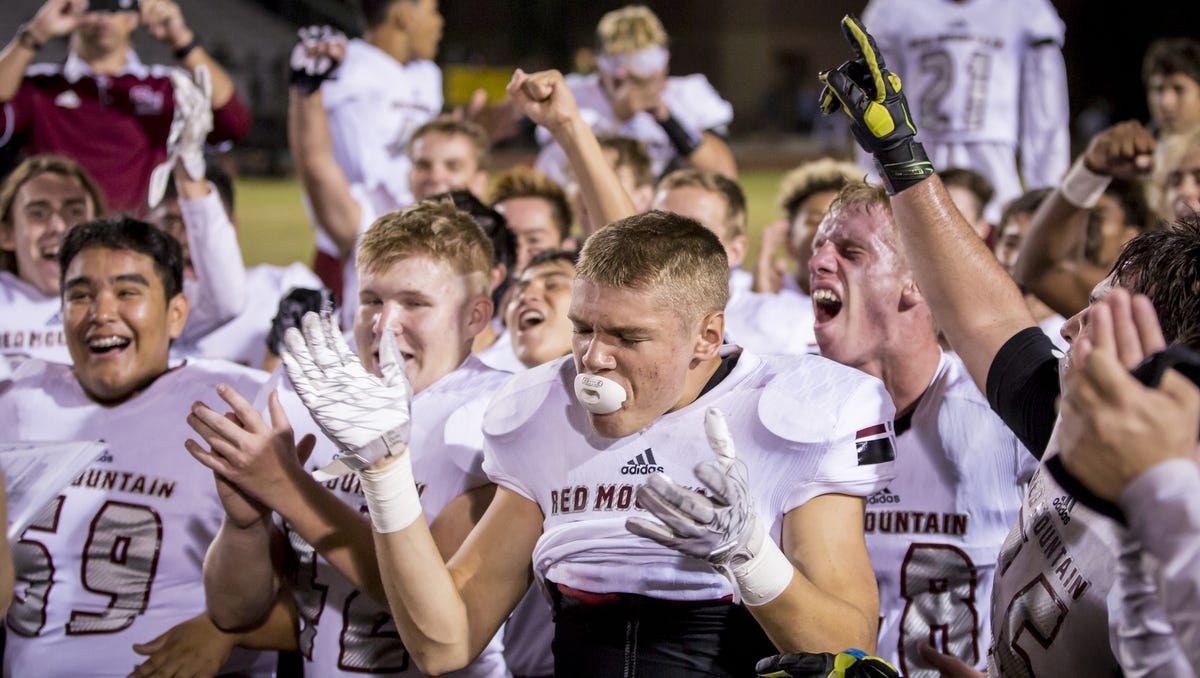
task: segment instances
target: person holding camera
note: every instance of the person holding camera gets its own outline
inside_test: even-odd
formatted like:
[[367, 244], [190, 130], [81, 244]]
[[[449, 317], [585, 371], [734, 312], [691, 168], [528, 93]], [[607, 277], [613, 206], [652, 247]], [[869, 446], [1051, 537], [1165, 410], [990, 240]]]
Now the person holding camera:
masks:
[[[47, 0], [30, 21], [20, 26], [0, 56], [0, 147], [23, 142], [26, 153], [62, 153], [76, 160], [98, 179], [114, 212], [145, 213], [151, 173], [169, 155], [168, 140], [178, 114], [170, 66], [144, 64], [132, 48], [131, 34], [140, 25], [171, 49], [181, 68], [191, 74], [204, 65], [211, 78], [213, 122], [208, 142], [233, 141], [247, 134], [251, 114], [238, 97], [228, 73], [209, 56], [187, 24], [175, 0]], [[64, 63], [31, 65], [39, 50], [50, 40], [69, 35], [70, 51]]]

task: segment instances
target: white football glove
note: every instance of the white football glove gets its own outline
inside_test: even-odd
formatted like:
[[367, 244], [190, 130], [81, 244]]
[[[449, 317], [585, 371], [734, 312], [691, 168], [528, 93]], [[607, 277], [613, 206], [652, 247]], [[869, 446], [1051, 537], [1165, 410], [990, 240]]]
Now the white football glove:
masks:
[[167, 159], [152, 170], [148, 195], [149, 208], [154, 208], [162, 199], [176, 163], [180, 162], [189, 176], [196, 181], [205, 177], [204, 144], [213, 127], [211, 76], [206, 66], [202, 65], [196, 68], [194, 81], [186, 72], [179, 69], [172, 69], [169, 74], [172, 84], [174, 103], [174, 114], [167, 140]]
[[305, 27], [298, 30], [299, 42], [294, 46], [289, 59], [290, 72], [289, 84], [307, 95], [311, 95], [318, 90], [323, 82], [334, 77], [340, 61], [330, 56], [320, 53], [318, 49], [321, 45], [346, 44], [346, 35], [340, 31], [326, 25]]
[[705, 415], [705, 429], [708, 442], [717, 458], [699, 463], [694, 470], [695, 476], [710, 492], [711, 498], [681, 486], [663, 474], [656, 473], [636, 492], [639, 504], [662, 522], [656, 522], [636, 517], [627, 519], [626, 526], [629, 531], [690, 556], [708, 561], [732, 582], [739, 599], [751, 605], [761, 605], [773, 599], [786, 588], [794, 569], [766, 532], [754, 509], [744, 463], [736, 459], [734, 445], [723, 413], [718, 408], [710, 408]]
[[392, 332], [385, 332], [380, 345], [380, 366], [382, 379], [366, 371], [358, 358], [350, 349], [330, 313], [307, 312], [301, 320], [302, 332], [294, 327], [287, 330], [283, 338], [287, 348], [281, 358], [297, 393], [325, 435], [344, 452], [318, 473], [328, 478], [340, 476], [349, 471], [361, 471], [387, 456], [401, 455], [406, 452], [410, 434], [410, 408], [413, 392], [405, 374], [401, 357]]

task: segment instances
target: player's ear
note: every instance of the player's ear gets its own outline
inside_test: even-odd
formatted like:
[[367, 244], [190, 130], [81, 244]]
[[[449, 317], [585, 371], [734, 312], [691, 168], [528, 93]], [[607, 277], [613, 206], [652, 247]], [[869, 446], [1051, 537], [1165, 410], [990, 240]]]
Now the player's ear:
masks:
[[168, 335], [172, 340], [178, 339], [182, 332], [188, 316], [189, 310], [189, 303], [187, 297], [183, 293], [179, 293], [167, 302], [167, 319]]
[[745, 259], [748, 248], [748, 238], [743, 234], [734, 237], [726, 244], [726, 248], [729, 259], [730, 268], [741, 267]]
[[487, 327], [491, 320], [494, 308], [494, 305], [490, 295], [481, 294], [475, 296], [471, 302], [467, 310], [467, 331], [473, 337], [481, 332]]
[[486, 170], [482, 169], [478, 169], [472, 177], [469, 183], [468, 189], [476, 196], [484, 196], [488, 195], [488, 174]]
[[716, 358], [719, 354], [719, 349], [724, 341], [725, 321], [724, 310], [709, 312], [701, 319], [695, 341], [692, 359], [702, 361]]
[[12, 252], [16, 249], [15, 240], [15, 229], [11, 223], [4, 222], [0, 222], [0, 250]]
[[905, 281], [901, 290], [900, 303], [901, 310], [907, 310], [925, 302], [923, 295], [914, 278], [910, 275]]

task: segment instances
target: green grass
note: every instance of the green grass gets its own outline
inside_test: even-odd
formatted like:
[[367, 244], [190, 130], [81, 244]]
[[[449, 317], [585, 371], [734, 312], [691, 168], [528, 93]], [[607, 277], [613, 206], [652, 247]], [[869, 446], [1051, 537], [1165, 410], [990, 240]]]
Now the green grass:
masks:
[[[263, 263], [286, 265], [296, 261], [311, 263], [314, 236], [302, 203], [299, 183], [291, 179], [272, 179], [244, 178], [237, 181], [237, 203], [236, 210], [239, 227], [239, 238], [247, 266]], [[753, 262], [758, 248], [759, 233], [768, 224], [779, 217], [775, 202], [781, 172], [765, 170], [744, 172], [740, 179], [747, 196], [751, 246], [747, 262]]]

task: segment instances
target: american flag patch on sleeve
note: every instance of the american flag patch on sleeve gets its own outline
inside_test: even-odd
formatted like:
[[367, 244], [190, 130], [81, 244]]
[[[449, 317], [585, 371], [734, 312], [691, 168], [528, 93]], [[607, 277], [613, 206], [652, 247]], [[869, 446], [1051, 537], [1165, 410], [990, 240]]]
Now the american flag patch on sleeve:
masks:
[[884, 463], [895, 460], [894, 427], [892, 420], [856, 431], [855, 442], [859, 466]]

